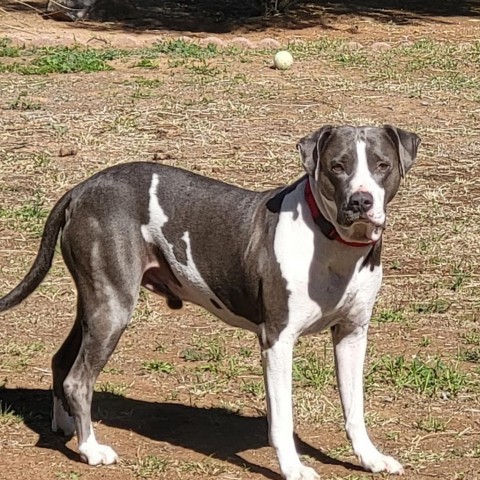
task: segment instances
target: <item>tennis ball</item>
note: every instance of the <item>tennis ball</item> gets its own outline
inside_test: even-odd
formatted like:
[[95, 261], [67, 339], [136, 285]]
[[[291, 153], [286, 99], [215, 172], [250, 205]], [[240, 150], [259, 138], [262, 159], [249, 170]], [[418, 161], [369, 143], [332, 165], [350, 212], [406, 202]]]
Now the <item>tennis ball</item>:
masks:
[[275, 68], [279, 69], [280, 70], [286, 70], [290, 68], [293, 63], [293, 58], [289, 51], [283, 50], [284, 51], [279, 51], [275, 54], [274, 61]]

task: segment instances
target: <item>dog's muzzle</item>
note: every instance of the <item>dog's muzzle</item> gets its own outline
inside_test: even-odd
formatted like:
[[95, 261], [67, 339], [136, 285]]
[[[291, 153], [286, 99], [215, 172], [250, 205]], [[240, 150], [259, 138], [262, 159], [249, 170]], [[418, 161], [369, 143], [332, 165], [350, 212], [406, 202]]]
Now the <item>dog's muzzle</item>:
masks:
[[355, 223], [361, 223], [370, 224], [377, 228], [383, 228], [385, 225], [385, 215], [375, 216], [374, 208], [374, 200], [372, 195], [368, 192], [361, 192], [363, 191], [353, 193], [338, 218], [339, 223], [347, 227], [351, 226]]

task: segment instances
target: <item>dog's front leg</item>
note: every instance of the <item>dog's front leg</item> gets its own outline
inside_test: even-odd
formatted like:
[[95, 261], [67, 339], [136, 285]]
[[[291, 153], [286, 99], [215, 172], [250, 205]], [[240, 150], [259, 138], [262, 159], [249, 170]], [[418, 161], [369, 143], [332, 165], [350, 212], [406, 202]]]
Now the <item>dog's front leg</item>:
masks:
[[339, 324], [332, 328], [337, 379], [344, 415], [347, 435], [351, 441], [354, 452], [357, 456], [365, 469], [374, 472], [385, 471], [389, 473], [404, 474], [403, 467], [392, 457], [384, 455], [378, 451], [369, 438], [364, 421], [363, 376], [363, 369], [367, 344], [367, 335], [368, 325], [359, 326]]
[[266, 387], [270, 446], [275, 448], [282, 475], [288, 480], [314, 480], [319, 478], [313, 469], [302, 464], [297, 453], [293, 436], [292, 387], [292, 363], [294, 338], [282, 338], [278, 339], [270, 348], [262, 348], [262, 362]]

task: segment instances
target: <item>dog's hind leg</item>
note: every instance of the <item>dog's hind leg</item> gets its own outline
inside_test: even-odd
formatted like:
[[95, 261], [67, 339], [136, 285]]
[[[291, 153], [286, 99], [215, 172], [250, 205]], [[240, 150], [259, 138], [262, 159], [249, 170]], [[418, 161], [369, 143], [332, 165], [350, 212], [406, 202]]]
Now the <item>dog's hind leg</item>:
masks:
[[63, 383], [64, 390], [75, 424], [81, 458], [90, 465], [108, 464], [115, 463], [118, 458], [116, 453], [108, 446], [99, 444], [95, 437], [91, 420], [91, 406], [94, 385], [97, 377], [108, 360], [130, 319], [135, 304], [138, 287], [135, 294], [114, 290], [112, 285], [104, 283], [99, 292], [89, 286], [83, 285], [79, 288], [79, 302], [81, 306], [81, 316], [79, 320], [82, 327], [82, 340], [77, 356], [70, 370]]
[[[62, 377], [66, 373], [63, 383], [63, 391], [75, 424], [81, 459], [91, 465], [116, 463], [118, 456], [109, 446], [99, 444], [95, 437], [91, 420], [91, 408], [94, 385], [99, 374], [113, 352], [132, 315], [138, 297], [145, 261], [145, 245], [141, 237], [140, 229], [135, 229], [132, 223], [102, 222], [102, 232], [95, 231], [97, 223], [91, 222], [84, 226], [89, 217], [77, 215], [78, 223], [67, 225], [62, 238], [62, 249], [65, 261], [75, 281], [78, 293], [76, 325], [54, 360], [58, 365], [62, 359], [67, 359], [64, 366], [56, 369], [56, 388], [60, 389], [59, 383]], [[80, 233], [89, 228], [90, 239]], [[69, 369], [69, 364], [76, 351], [75, 357]]]

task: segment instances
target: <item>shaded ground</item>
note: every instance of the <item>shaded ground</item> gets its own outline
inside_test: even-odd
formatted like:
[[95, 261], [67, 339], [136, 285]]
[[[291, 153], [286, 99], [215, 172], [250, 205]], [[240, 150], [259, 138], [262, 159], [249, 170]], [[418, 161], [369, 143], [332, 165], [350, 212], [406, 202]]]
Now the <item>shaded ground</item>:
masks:
[[[419, 0], [384, 0], [328, 1], [292, 2], [292, 7], [280, 14], [264, 16], [266, 2], [251, 0], [245, 2], [212, 0], [203, 0], [193, 1], [189, 0], [173, 1], [143, 0], [129, 1], [97, 0], [97, 5], [93, 12], [97, 19], [108, 20], [123, 18], [118, 25], [128, 29], [167, 29], [171, 31], [183, 31], [221, 33], [226, 33], [244, 28], [251, 31], [261, 31], [272, 27], [295, 30], [318, 26], [327, 27], [329, 23], [340, 16], [368, 18], [380, 22], [387, 22], [395, 24], [406, 24], [424, 22], [440, 22], [445, 21], [434, 17], [474, 17], [480, 14], [480, 2], [473, 0], [430, 2]], [[3, 0], [6, 10], [27, 11], [30, 6], [43, 10], [45, 3], [39, 2], [19, 2], [15, 0]]]
[[368, 40], [404, 39], [418, 36], [420, 32], [433, 38], [457, 36], [474, 39], [478, 37], [479, 1], [457, 1], [427, 2], [419, 0], [403, 1], [387, 0], [342, 2], [301, 2], [283, 15], [265, 16], [250, 6], [256, 2], [216, 1], [209, 0], [193, 1], [174, 1], [140, 0], [133, 2], [135, 9], [131, 18], [110, 22], [122, 9], [115, 4], [113, 12], [108, 11], [109, 0], [99, 1], [96, 16], [105, 19], [102, 23], [92, 21], [58, 25], [52, 20], [43, 20], [39, 14], [45, 11], [45, 2], [37, 1], [0, 0], [0, 30], [22, 41], [53, 44], [72, 41], [83, 43], [96, 40], [122, 42], [119, 32], [131, 33], [129, 44], [151, 42], [160, 35], [185, 34], [199, 37], [217, 34], [232, 36], [248, 34], [257, 37], [273, 36], [291, 40], [296, 37], [309, 38], [349, 36], [357, 41]]
[[[304, 43], [290, 47], [296, 61], [292, 69], [284, 73], [270, 69], [273, 52], [200, 49], [177, 43], [153, 48], [152, 41], [172, 36], [172, 32], [130, 33], [96, 24], [68, 25], [42, 20], [33, 13], [5, 10], [1, 33], [33, 45], [70, 43], [72, 38], [111, 49], [75, 58], [80, 70], [102, 57], [112, 70], [84, 73], [30, 75], [40, 68], [61, 67], [72, 59], [61, 49], [12, 51], [3, 43], [0, 61], [0, 292], [5, 293], [23, 276], [35, 253], [46, 212], [67, 188], [107, 165], [139, 159], [177, 165], [239, 185], [257, 189], [275, 187], [301, 175], [295, 144], [300, 137], [326, 123], [392, 123], [417, 132], [423, 139], [419, 160], [391, 207], [384, 255], [385, 279], [372, 326], [367, 373], [367, 417], [372, 436], [383, 450], [398, 457], [407, 466], [407, 478], [477, 479], [480, 461], [480, 330], [479, 326], [480, 198], [478, 154], [479, 149], [480, 89], [476, 17], [438, 17], [401, 26], [347, 13], [329, 30], [310, 28], [293, 32], [274, 28], [247, 34], [248, 39], [275, 36], [283, 42], [302, 36]], [[65, 441], [49, 432], [50, 358], [71, 326], [76, 294], [58, 254], [52, 272], [36, 294], [25, 304], [1, 317], [0, 344], [0, 444], [3, 472], [15, 472], [15, 479], [97, 479], [162, 478], [279, 479], [274, 452], [267, 446], [264, 397], [256, 340], [250, 334], [222, 326], [202, 311], [189, 305], [180, 311], [168, 311], [162, 300], [142, 293], [135, 317], [98, 382], [94, 410], [99, 438], [117, 449], [123, 463], [107, 468], [90, 468], [78, 462], [75, 439]], [[361, 479], [373, 477], [359, 470], [343, 432], [340, 407], [333, 377], [331, 345], [327, 334], [301, 340], [295, 359], [295, 410], [299, 445], [307, 460], [326, 479]], [[393, 48], [383, 51], [371, 47], [377, 40], [387, 40]], [[366, 46], [358, 50], [348, 43], [352, 39]], [[143, 48], [119, 50], [137, 41]], [[358, 34], [347, 31], [358, 24]]]

